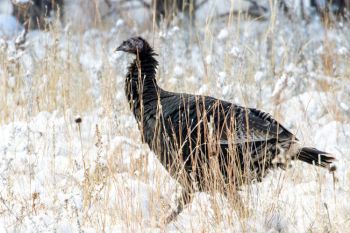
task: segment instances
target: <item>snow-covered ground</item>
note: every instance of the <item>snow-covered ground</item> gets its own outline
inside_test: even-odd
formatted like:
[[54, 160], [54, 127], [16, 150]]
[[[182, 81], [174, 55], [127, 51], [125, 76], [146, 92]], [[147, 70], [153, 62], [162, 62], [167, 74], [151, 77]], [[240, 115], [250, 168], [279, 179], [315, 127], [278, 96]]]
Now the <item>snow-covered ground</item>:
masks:
[[[62, 26], [57, 25], [50, 31], [30, 31], [23, 48], [16, 48], [14, 40], [18, 27], [16, 23], [10, 26], [0, 14], [0, 23], [8, 33], [0, 39], [0, 232], [256, 232], [350, 232], [350, 84], [350, 29], [348, 21], [326, 30], [317, 19], [308, 24], [296, 19], [292, 21], [277, 13], [277, 21], [261, 21], [217, 19], [210, 18], [219, 8], [206, 6], [199, 13], [195, 27], [188, 33], [180, 25], [170, 25], [168, 29], [155, 29], [144, 14], [135, 22], [130, 19], [130, 14], [116, 16], [116, 22], [83, 31], [68, 23]], [[306, 144], [334, 153], [337, 158], [337, 169], [334, 176], [327, 171], [297, 162], [285, 171], [272, 170], [262, 182], [241, 188], [239, 193], [248, 212], [245, 216], [239, 215], [224, 196], [196, 193], [194, 200], [174, 222], [164, 226], [161, 220], [167, 215], [169, 208], [175, 208], [180, 187], [166, 172], [146, 145], [141, 143], [139, 130], [124, 97], [124, 76], [132, 57], [112, 51], [123, 41], [133, 35], [141, 35], [151, 41], [159, 55], [158, 81], [163, 88], [174, 91], [205, 94], [268, 111], [294, 132]]]

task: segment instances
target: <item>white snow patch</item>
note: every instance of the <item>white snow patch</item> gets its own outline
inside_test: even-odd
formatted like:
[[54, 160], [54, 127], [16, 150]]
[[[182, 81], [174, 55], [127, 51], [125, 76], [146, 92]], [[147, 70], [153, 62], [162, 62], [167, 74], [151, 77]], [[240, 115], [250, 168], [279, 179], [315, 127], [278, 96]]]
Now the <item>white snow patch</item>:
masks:
[[340, 107], [346, 111], [348, 111], [350, 107], [346, 104], [343, 102], [341, 102], [340, 105]]
[[116, 27], [120, 27], [124, 25], [124, 20], [120, 19], [119, 18], [115, 24]]
[[223, 29], [221, 29], [217, 37], [219, 40], [223, 40], [227, 38], [229, 34], [228, 30], [225, 28]]
[[232, 48], [230, 52], [233, 56], [238, 57], [240, 57], [242, 52], [241, 53], [241, 49], [237, 47], [232, 47]]
[[287, 87], [287, 83], [288, 79], [286, 75], [285, 74], [281, 76], [277, 81], [275, 85], [274, 89], [272, 93], [272, 96], [275, 96], [280, 93], [283, 89]]
[[208, 90], [209, 90], [207, 85], [203, 84], [197, 92], [198, 96], [199, 95], [207, 94]]
[[207, 55], [205, 58], [205, 61], [209, 66], [212, 62], [212, 56], [211, 55]]
[[181, 77], [184, 73], [184, 71], [182, 67], [178, 65], [177, 64], [174, 68], [174, 75], [178, 77]]
[[0, 14], [0, 37], [11, 37], [15, 36], [18, 32], [22, 31], [22, 27], [16, 19], [16, 18], [11, 15]]
[[264, 73], [261, 71], [257, 71], [254, 76], [255, 83], [256, 82], [260, 83], [259, 82], [264, 78]]
[[343, 46], [338, 49], [338, 54], [341, 55], [349, 55], [349, 49]]
[[218, 84], [223, 84], [224, 83], [227, 76], [226, 72], [219, 72], [218, 82], [219, 80]]

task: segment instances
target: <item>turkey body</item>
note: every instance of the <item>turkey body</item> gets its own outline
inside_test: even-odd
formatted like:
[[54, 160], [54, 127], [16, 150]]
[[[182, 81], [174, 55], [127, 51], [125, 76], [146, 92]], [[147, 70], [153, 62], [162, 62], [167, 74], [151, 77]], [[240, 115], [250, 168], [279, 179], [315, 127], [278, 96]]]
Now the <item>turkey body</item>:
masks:
[[313, 148], [305, 147], [298, 147], [298, 141], [294, 135], [275, 120], [268, 114], [253, 108], [244, 107], [208, 96], [195, 95], [165, 91], [157, 85], [155, 77], [158, 63], [155, 58], [156, 54], [144, 39], [138, 38], [143, 44], [142, 50], [136, 52], [136, 58], [130, 66], [125, 81], [125, 92], [131, 109], [138, 123], [142, 139], [155, 153], [162, 164], [172, 176], [184, 186], [188, 193], [192, 193], [194, 189], [204, 192], [213, 180], [207, 177], [211, 175], [224, 184], [230, 184], [236, 186], [254, 180], [260, 180], [266, 173], [269, 168], [276, 166], [284, 166], [287, 160], [296, 159], [323, 167], [327, 167], [333, 158], [326, 153]]
[[[193, 174], [193, 178], [181, 179], [191, 188], [191, 182], [195, 181], [200, 191], [205, 190], [208, 185], [203, 178], [213, 167], [215, 162], [219, 165], [220, 177], [225, 183], [232, 182], [239, 185], [246, 181], [259, 180], [265, 175], [272, 162], [281, 149], [288, 150], [295, 139], [291, 133], [277, 123], [268, 115], [255, 109], [244, 108], [234, 104], [207, 96], [201, 96], [173, 93], [158, 89], [159, 100], [144, 98], [144, 115], [140, 117], [140, 123], [143, 117], [143, 122], [140, 126], [145, 140], [153, 151], [158, 155], [161, 162], [171, 174], [176, 177], [183, 167], [186, 175]], [[278, 143], [282, 149], [276, 148]]]

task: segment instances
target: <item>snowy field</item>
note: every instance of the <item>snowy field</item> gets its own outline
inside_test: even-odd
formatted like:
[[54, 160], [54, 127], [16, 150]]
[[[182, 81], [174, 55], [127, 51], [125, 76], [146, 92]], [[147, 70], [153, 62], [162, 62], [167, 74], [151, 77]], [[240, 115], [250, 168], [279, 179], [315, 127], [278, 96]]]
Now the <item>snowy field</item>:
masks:
[[[75, 22], [57, 23], [50, 31], [29, 31], [25, 45], [15, 47], [15, 39], [22, 29], [8, 14], [8, 6], [3, 3], [0, 22], [0, 232], [87, 232], [270, 232], [350, 232], [350, 22], [338, 23], [327, 29], [317, 18], [307, 24], [299, 19], [291, 20], [272, 9], [266, 21], [247, 20], [242, 17], [215, 18], [215, 14], [226, 9], [215, 5], [211, 0], [198, 14], [195, 27], [186, 32], [180, 21], [160, 28], [152, 23], [146, 10], [130, 11], [96, 23], [96, 27], [91, 27], [91, 20], [82, 26]], [[244, 215], [237, 213], [224, 196], [196, 193], [193, 203], [186, 207], [176, 220], [167, 225], [162, 223], [171, 208], [175, 208], [180, 187], [166, 172], [146, 145], [141, 143], [139, 130], [124, 97], [124, 79], [128, 64], [134, 58], [113, 51], [124, 39], [140, 34], [152, 43], [159, 55], [158, 84], [167, 90], [209, 95], [269, 112], [293, 132], [306, 144], [334, 153], [337, 159], [337, 170], [333, 175], [327, 171], [297, 162], [285, 171], [278, 169], [270, 172], [262, 182], [242, 187], [239, 192], [246, 210]]]

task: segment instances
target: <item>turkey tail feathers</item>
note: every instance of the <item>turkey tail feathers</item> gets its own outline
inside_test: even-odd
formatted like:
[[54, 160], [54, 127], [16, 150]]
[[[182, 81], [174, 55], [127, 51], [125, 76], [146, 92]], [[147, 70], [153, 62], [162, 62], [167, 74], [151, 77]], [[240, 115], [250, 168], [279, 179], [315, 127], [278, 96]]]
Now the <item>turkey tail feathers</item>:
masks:
[[302, 161], [311, 164], [322, 167], [327, 168], [334, 171], [335, 167], [332, 163], [334, 162], [335, 158], [331, 156], [332, 155], [326, 152], [322, 151], [321, 151], [315, 148], [309, 147], [304, 147], [299, 150], [299, 152], [297, 158]]

